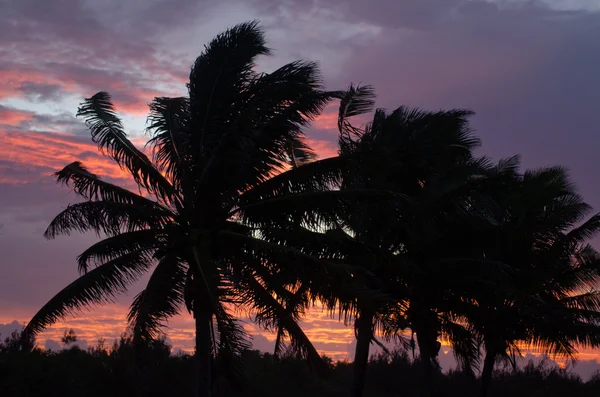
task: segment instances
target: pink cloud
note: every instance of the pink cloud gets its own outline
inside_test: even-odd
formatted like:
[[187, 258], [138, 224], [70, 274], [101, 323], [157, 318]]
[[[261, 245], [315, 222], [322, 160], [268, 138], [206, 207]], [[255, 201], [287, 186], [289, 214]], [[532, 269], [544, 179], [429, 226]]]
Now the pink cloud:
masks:
[[0, 125], [17, 126], [26, 121], [31, 119], [33, 113], [27, 111], [5, 107], [0, 104]]
[[320, 158], [324, 158], [333, 157], [338, 155], [338, 151], [337, 144], [330, 141], [324, 140], [320, 140], [309, 138], [307, 140], [309, 146], [313, 148]]
[[0, 157], [8, 162], [57, 170], [73, 161], [80, 160], [82, 156], [86, 158], [85, 164], [93, 171], [101, 175], [109, 175], [113, 177], [122, 178], [126, 177], [117, 164], [112, 161], [97, 154], [97, 146], [91, 142], [87, 144], [81, 140], [68, 135], [36, 132], [0, 132], [0, 138], [4, 144], [0, 147]]

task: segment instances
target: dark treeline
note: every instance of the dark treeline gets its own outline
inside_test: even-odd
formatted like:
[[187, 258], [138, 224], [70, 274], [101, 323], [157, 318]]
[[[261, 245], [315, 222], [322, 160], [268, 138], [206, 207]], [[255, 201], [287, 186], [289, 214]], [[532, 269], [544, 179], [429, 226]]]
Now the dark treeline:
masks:
[[[0, 344], [0, 396], [35, 397], [45, 395], [68, 397], [142, 397], [185, 396], [195, 392], [193, 356], [185, 354], [170, 354], [170, 347], [161, 339], [154, 341], [143, 354], [144, 360], [140, 363], [140, 353], [136, 351], [130, 335], [124, 335], [109, 348], [102, 343], [85, 351], [76, 346], [55, 352], [36, 349], [27, 355], [10, 349], [10, 341]], [[326, 357], [327, 375], [323, 378], [317, 377], [304, 361], [291, 352], [285, 352], [278, 357], [254, 350], [246, 350], [241, 353], [245, 366], [241, 371], [228, 379], [218, 375], [214, 376], [215, 396], [279, 397], [283, 395], [293, 397], [341, 397], [347, 395], [346, 388], [352, 380], [352, 364], [347, 362], [334, 362]], [[537, 364], [531, 362], [522, 368], [497, 370], [495, 374], [495, 386], [488, 395], [495, 397], [513, 396], [518, 397], [595, 397], [600, 395], [600, 375], [594, 375], [585, 383], [576, 375], [549, 365], [543, 361]], [[407, 351], [395, 351], [391, 353], [372, 356], [369, 362], [368, 375], [364, 393], [365, 397], [420, 397], [421, 385], [419, 379], [420, 363], [413, 361]], [[441, 397], [461, 397], [475, 394], [477, 386], [471, 377], [460, 371], [441, 372], [437, 369], [434, 373], [437, 395]]]
[[[418, 381], [422, 396], [455, 395], [507, 395], [506, 385], [544, 378], [544, 396], [572, 382], [571, 394], [591, 387], [558, 372], [537, 371], [513, 374], [491, 382], [495, 365], [514, 363], [524, 345], [549, 355], [575, 359], [579, 347], [600, 347], [600, 256], [588, 241], [600, 231], [600, 214], [594, 214], [561, 165], [522, 171], [518, 155], [495, 161], [477, 153], [481, 142], [470, 127], [471, 110], [457, 109], [430, 111], [400, 106], [392, 110], [376, 108], [374, 87], [350, 85], [345, 91], [326, 91], [316, 62], [294, 61], [266, 74], [257, 72], [256, 57], [271, 54], [257, 22], [235, 25], [211, 41], [191, 67], [187, 98], [156, 97], [149, 105], [147, 153], [130, 142], [108, 92], [100, 92], [84, 100], [76, 114], [85, 121], [98, 148], [133, 178], [133, 189], [123, 188], [97, 176], [77, 160], [55, 173], [56, 179], [79, 195], [82, 201], [68, 206], [52, 220], [44, 235], [50, 239], [76, 232], [93, 232], [102, 238], [76, 258], [81, 276], [51, 298], [30, 320], [20, 338], [21, 352], [32, 351], [34, 337], [59, 319], [94, 305], [109, 303], [149, 272], [148, 282], [131, 304], [128, 316], [135, 361], [113, 361], [120, 349], [101, 360], [90, 354], [82, 357], [107, 372], [104, 363], [123, 364], [121, 371], [146, 375], [131, 394], [158, 393], [159, 386], [147, 388], [161, 378], [173, 388], [187, 386], [180, 395], [212, 396], [235, 384], [241, 373], [249, 380], [237, 391], [241, 395], [364, 395], [379, 395], [385, 387], [410, 395]], [[356, 331], [355, 362], [333, 366], [321, 357], [301, 327], [304, 314], [318, 302]], [[195, 318], [195, 360], [163, 356], [178, 380], [153, 374], [160, 362], [150, 353], [169, 318], [186, 310]], [[337, 102], [338, 156], [318, 160], [303, 130], [332, 102]], [[270, 357], [249, 357], [247, 336], [236, 315], [248, 315], [261, 327], [276, 334], [274, 356], [289, 351], [309, 362], [313, 377], [294, 360], [284, 366]], [[416, 365], [400, 361], [384, 365], [381, 359], [369, 365], [370, 347], [383, 339], [419, 352]], [[437, 363], [442, 341], [451, 345], [462, 375], [440, 376]], [[78, 351], [52, 355], [36, 352], [42, 366]], [[73, 376], [66, 376], [56, 382], [79, 382]], [[519, 395], [535, 395], [534, 391], [510, 390]]]

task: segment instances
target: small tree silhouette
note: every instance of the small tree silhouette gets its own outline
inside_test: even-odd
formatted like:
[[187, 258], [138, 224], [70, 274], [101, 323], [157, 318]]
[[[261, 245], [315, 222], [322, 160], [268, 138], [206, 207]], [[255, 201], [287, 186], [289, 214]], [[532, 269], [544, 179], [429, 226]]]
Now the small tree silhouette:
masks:
[[77, 342], [77, 336], [74, 330], [72, 328], [67, 331], [68, 330], [65, 330], [62, 338], [61, 337], [61, 341], [63, 344], [64, 348], [67, 348], [67, 346], [76, 342]]

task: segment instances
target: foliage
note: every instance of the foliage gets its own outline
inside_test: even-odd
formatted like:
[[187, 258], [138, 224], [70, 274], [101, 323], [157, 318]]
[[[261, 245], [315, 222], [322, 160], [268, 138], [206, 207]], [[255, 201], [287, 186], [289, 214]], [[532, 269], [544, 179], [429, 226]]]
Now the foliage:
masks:
[[[157, 341], [148, 349], [145, 366], [141, 371], [135, 353], [131, 335], [124, 334], [109, 351], [97, 346], [86, 350], [72, 349], [53, 352], [36, 349], [30, 354], [9, 351], [0, 343], [0, 396], [34, 397], [47, 395], [103, 397], [107, 396], [124, 397], [185, 396], [192, 394], [194, 385], [193, 378], [194, 364], [191, 356], [184, 354], [169, 354], [170, 348], [161, 341]], [[283, 389], [286, 396], [342, 397], [347, 395], [347, 385], [352, 378], [351, 363], [327, 360], [330, 373], [327, 379], [318, 378], [306, 363], [292, 355], [284, 355], [279, 358], [267, 353], [247, 350], [242, 353], [245, 370], [237, 385], [224, 380], [218, 381], [221, 389], [217, 396], [280, 397]], [[500, 370], [495, 373], [495, 382], [489, 396], [549, 396], [591, 397], [600, 394], [600, 384], [595, 376], [585, 383], [576, 375], [543, 362], [536, 365], [531, 363], [516, 370]], [[420, 366], [403, 351], [395, 351], [388, 355], [373, 356], [370, 360], [365, 395], [370, 397], [419, 396], [421, 386], [419, 380]], [[444, 397], [470, 396], [475, 394], [478, 386], [462, 372], [452, 371], [446, 374], [436, 371], [437, 396]]]

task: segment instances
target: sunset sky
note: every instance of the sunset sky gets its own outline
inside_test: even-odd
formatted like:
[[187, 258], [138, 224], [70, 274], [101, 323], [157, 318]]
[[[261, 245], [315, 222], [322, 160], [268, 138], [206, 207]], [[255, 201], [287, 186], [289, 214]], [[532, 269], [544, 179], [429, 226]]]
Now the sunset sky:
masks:
[[[469, 108], [477, 112], [471, 123], [484, 142], [480, 152], [496, 159], [520, 153], [525, 167], [561, 164], [568, 168], [586, 200], [600, 211], [600, 155], [600, 2], [596, 0], [297, 0], [222, 0], [218, 1], [164, 0], [0, 0], [0, 226], [0, 335], [9, 331], [11, 322], [25, 323], [42, 304], [77, 276], [76, 256], [97, 238], [75, 235], [46, 242], [42, 234], [52, 217], [78, 198], [67, 189], [56, 185], [50, 173], [75, 160], [81, 160], [96, 173], [118, 183], [130, 183], [115, 164], [99, 155], [81, 120], [74, 118], [80, 100], [101, 90], [111, 92], [133, 141], [143, 145], [147, 105], [154, 96], [185, 96], [190, 65], [212, 37], [232, 24], [259, 18], [275, 55], [258, 61], [260, 70], [268, 71], [295, 59], [319, 61], [328, 89], [344, 89], [350, 82], [374, 85], [378, 93], [377, 106], [390, 109], [404, 104], [428, 109]], [[110, 341], [124, 330], [127, 308], [138, 287], [115, 303], [61, 322], [38, 339], [41, 346], [54, 347], [64, 329], [72, 327], [91, 345], [101, 336]], [[319, 350], [337, 358], [352, 358], [353, 331], [315, 309], [302, 325]], [[336, 154], [335, 104], [307, 131], [312, 144], [323, 158]], [[172, 320], [167, 333], [174, 346], [188, 350], [193, 348], [192, 318], [186, 314]], [[256, 347], [268, 348], [272, 335], [260, 333], [249, 323], [246, 327], [253, 334]], [[599, 354], [590, 351], [583, 354], [581, 368], [592, 369]]]

